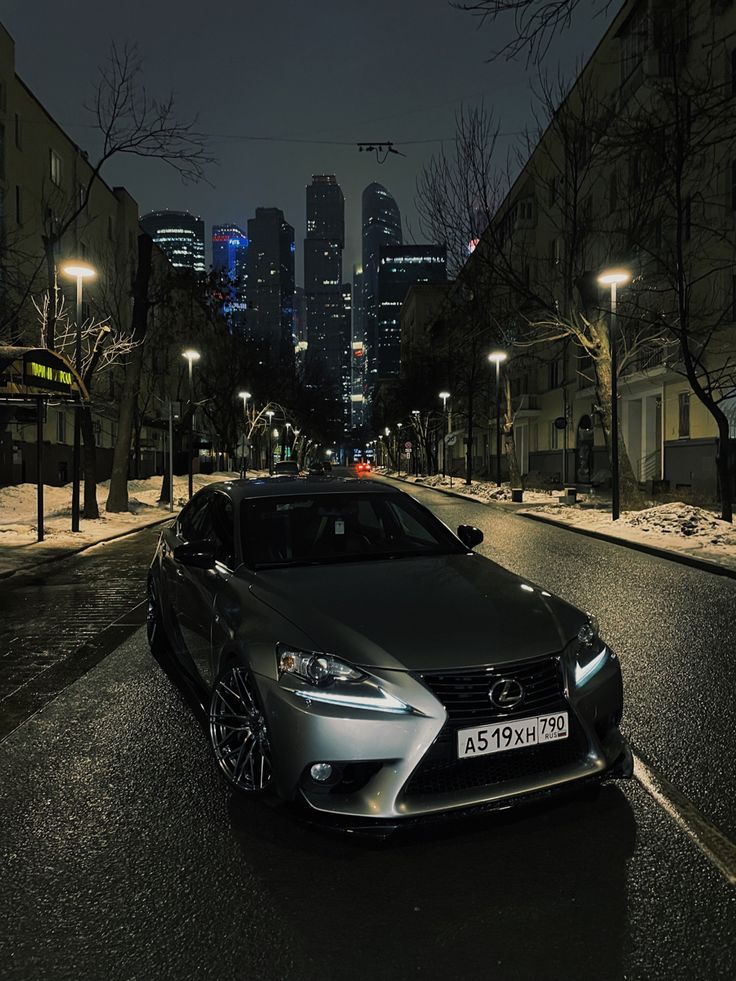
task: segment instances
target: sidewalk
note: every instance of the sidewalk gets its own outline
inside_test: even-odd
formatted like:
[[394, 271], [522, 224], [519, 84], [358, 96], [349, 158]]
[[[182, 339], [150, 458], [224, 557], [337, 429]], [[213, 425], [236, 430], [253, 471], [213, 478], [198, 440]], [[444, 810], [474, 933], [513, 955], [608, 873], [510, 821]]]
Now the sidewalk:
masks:
[[[172, 513], [167, 507], [157, 504], [163, 478], [159, 475], [143, 480], [132, 480], [128, 482], [129, 512], [110, 514], [104, 510], [110, 481], [99, 483], [97, 496], [100, 518], [93, 520], [81, 519], [79, 533], [71, 533], [71, 484], [63, 487], [44, 486], [45, 540], [37, 543], [36, 500], [36, 485], [24, 484], [0, 488], [0, 579], [44, 563], [61, 559], [100, 543], [112, 540], [171, 519], [176, 516], [188, 498], [188, 479], [187, 475], [174, 477], [174, 508]], [[193, 487], [195, 492], [210, 483], [236, 478], [237, 474], [226, 472], [210, 474], [194, 474]], [[260, 472], [249, 471], [249, 476], [263, 476]]]
[[525, 491], [523, 504], [510, 504], [511, 492], [508, 485], [502, 485], [501, 492], [493, 482], [473, 481], [470, 490], [455, 477], [451, 491], [448, 478], [437, 477], [421, 478], [398, 476], [393, 472], [377, 471], [380, 475], [487, 505], [504, 505], [522, 516], [602, 540], [632, 548], [731, 578], [736, 578], [736, 526], [721, 521], [713, 511], [678, 502], [657, 505], [638, 511], [623, 512], [617, 522], [612, 521], [609, 503], [596, 503], [579, 496], [577, 505], [563, 505], [558, 502], [559, 490], [547, 492]]

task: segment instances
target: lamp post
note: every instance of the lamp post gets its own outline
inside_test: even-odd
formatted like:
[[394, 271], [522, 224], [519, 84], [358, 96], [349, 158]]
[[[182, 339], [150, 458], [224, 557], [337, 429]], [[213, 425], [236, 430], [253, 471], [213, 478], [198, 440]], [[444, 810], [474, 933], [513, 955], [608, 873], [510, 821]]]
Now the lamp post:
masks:
[[[444, 422], [445, 436], [449, 435], [448, 428], [447, 401], [450, 396], [449, 392], [444, 391], [439, 393], [439, 398], [441, 398], [443, 402], [443, 410]], [[442, 471], [443, 479], [446, 475], [446, 464], [447, 444], [447, 440], [443, 438], [442, 451], [443, 460], [442, 465]]]
[[493, 351], [488, 356], [489, 362], [494, 363], [496, 367], [496, 483], [499, 488], [501, 484], [501, 437], [500, 406], [501, 402], [500, 395], [500, 367], [503, 362], [507, 360], [507, 354], [502, 351]]
[[273, 460], [272, 427], [272, 420], [275, 412], [269, 409], [266, 413], [268, 420], [268, 433], [269, 431], [268, 450], [269, 456], [268, 467], [269, 475], [273, 475]]
[[396, 425], [397, 431], [397, 464], [398, 472], [397, 474], [400, 478], [401, 474], [401, 429], [403, 424], [399, 421]]
[[[75, 343], [75, 364], [80, 377], [82, 374], [82, 297], [84, 280], [93, 278], [96, 274], [94, 268], [87, 263], [74, 261], [65, 264], [60, 268], [63, 274], [76, 282]], [[81, 426], [80, 408], [78, 403], [74, 409], [74, 425], [72, 475], [72, 517], [71, 532], [79, 532], [80, 528]]]
[[624, 269], [610, 269], [602, 272], [598, 277], [598, 284], [610, 286], [610, 307], [609, 338], [611, 373], [611, 467], [612, 493], [612, 520], [618, 520], [620, 516], [618, 422], [618, 396], [616, 331], [617, 319], [617, 286], [629, 282], [631, 278], [630, 272]]
[[421, 428], [421, 423], [420, 410], [411, 410], [412, 420], [415, 437], [414, 462], [414, 475], [419, 476], [419, 439]]
[[301, 430], [294, 428], [294, 439], [293, 450], [297, 460], [297, 464], [299, 464], [299, 438]]
[[193, 399], [193, 363], [199, 360], [200, 356], [199, 352], [193, 349], [188, 349], [181, 353], [188, 363], [189, 395], [189, 404], [188, 475], [188, 499], [191, 499], [193, 492]]
[[242, 474], [244, 480], [247, 473], [247, 403], [252, 394], [246, 391], [240, 391], [237, 396], [243, 400], [244, 422], [243, 451], [243, 463]]

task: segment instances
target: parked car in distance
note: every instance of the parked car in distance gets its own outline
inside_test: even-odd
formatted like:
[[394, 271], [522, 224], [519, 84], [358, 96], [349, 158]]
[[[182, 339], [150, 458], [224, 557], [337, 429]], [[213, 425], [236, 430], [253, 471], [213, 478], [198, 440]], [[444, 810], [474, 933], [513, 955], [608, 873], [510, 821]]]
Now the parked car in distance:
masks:
[[367, 461], [357, 461], [355, 465], [355, 470], [356, 474], [360, 475], [364, 475], [372, 472], [372, 468], [371, 464]]
[[298, 476], [301, 472], [296, 460], [285, 460], [277, 463], [274, 467], [274, 475]]
[[311, 481], [307, 477], [290, 480], [233, 480], [201, 489], [161, 534], [148, 577], [147, 631], [152, 651], [193, 692], [206, 711], [212, 753], [228, 783], [244, 794], [271, 793], [352, 826], [382, 821], [394, 827], [425, 816], [501, 808], [567, 789], [596, 787], [606, 776], [631, 777], [633, 756], [619, 727], [624, 704], [619, 660], [600, 634], [596, 619], [473, 550], [483, 539], [482, 531], [465, 524], [453, 532], [412, 496], [383, 482], [338, 478]]

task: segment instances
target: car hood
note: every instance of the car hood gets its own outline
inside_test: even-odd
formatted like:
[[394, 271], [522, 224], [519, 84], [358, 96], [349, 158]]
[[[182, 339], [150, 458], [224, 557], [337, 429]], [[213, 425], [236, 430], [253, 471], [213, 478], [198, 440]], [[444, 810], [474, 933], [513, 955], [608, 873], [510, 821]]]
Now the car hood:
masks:
[[338, 655], [361, 667], [406, 670], [426, 670], [484, 665], [529, 659], [560, 651], [574, 636], [584, 617], [580, 611], [478, 554], [461, 554], [421, 558], [409, 558], [289, 568], [259, 572], [251, 582], [252, 595], [295, 624], [314, 641], [314, 649]]

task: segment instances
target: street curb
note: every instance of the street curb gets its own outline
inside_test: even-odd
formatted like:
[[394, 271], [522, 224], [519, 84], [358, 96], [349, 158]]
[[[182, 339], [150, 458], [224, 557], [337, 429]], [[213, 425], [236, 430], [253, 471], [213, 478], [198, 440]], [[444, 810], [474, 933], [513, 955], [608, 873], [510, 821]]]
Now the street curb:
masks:
[[575, 533], [649, 554], [655, 557], [665, 559], [709, 573], [736, 580], [736, 571], [715, 563], [642, 543], [624, 539], [602, 532], [576, 527], [543, 515], [526, 512], [516, 512], [519, 516]]
[[125, 531], [94, 542], [89, 542], [79, 547], [65, 549], [58, 554], [39, 559], [17, 568], [5, 571], [0, 571], [0, 580], [5, 580], [17, 574], [27, 572], [41, 565], [45, 565], [71, 557], [96, 546], [121, 539], [145, 529], [173, 520], [176, 514], [170, 513], [166, 518], [159, 518], [136, 526]]
[[736, 580], [736, 571], [707, 560], [700, 559], [657, 547], [620, 538], [606, 533], [580, 528], [544, 515], [536, 514], [518, 509], [511, 510], [508, 505], [501, 505], [494, 502], [480, 501], [465, 495], [444, 489], [411, 482], [401, 478], [380, 474], [386, 479], [398, 481], [452, 496], [471, 503], [502, 509], [513, 514], [568, 531], [649, 554], [655, 557], [665, 559], [709, 573]]

